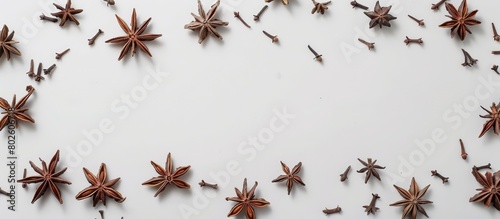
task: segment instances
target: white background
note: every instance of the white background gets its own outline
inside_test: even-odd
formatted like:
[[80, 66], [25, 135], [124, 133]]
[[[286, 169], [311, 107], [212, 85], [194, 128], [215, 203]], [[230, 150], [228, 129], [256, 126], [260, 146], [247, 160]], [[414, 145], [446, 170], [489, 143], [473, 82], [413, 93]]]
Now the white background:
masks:
[[[106, 7], [105, 2], [74, 0], [73, 7], [85, 9], [77, 17], [81, 25], [67, 24], [62, 29], [56, 24], [38, 21], [38, 15], [56, 11], [51, 1], [40, 0], [32, 1], [6, 1], [0, 9], [0, 22], [16, 32], [17, 48], [24, 54], [7, 62], [4, 57], [0, 61], [0, 96], [10, 101], [13, 94], [24, 95], [26, 85], [31, 84], [37, 89], [28, 102], [29, 113], [36, 121], [35, 125], [22, 123], [18, 130], [18, 174], [26, 167], [30, 176], [36, 173], [29, 167], [29, 159], [39, 165], [38, 157], [48, 162], [57, 149], [61, 150], [60, 168], [70, 167], [62, 177], [74, 183], [69, 186], [61, 186], [64, 204], [60, 205], [49, 191], [34, 204], [30, 204], [37, 185], [17, 189], [17, 212], [9, 212], [2, 196], [0, 210], [4, 218], [98, 218], [98, 210], [105, 209], [105, 218], [182, 218], [181, 208], [191, 207], [197, 211], [190, 218], [225, 218], [234, 203], [223, 200], [228, 196], [235, 196], [233, 187], [240, 188], [246, 176], [250, 186], [258, 180], [257, 195], [272, 203], [268, 208], [256, 210], [259, 218], [323, 218], [322, 208], [341, 206], [343, 210], [339, 218], [360, 218], [367, 214], [361, 206], [368, 204], [372, 193], [379, 193], [377, 218], [399, 218], [402, 208], [388, 206], [401, 198], [391, 184], [408, 188], [413, 175], [421, 187], [432, 184], [425, 198], [435, 202], [424, 207], [431, 218], [498, 218], [498, 212], [481, 204], [467, 202], [480, 186], [470, 174], [472, 166], [490, 163], [498, 169], [499, 138], [491, 133], [477, 139], [485, 120], [477, 116], [485, 113], [478, 105], [487, 107], [499, 98], [499, 77], [489, 69], [500, 62], [490, 51], [500, 49], [500, 44], [492, 39], [490, 22], [500, 22], [498, 11], [500, 2], [491, 0], [469, 1], [470, 10], [480, 9], [476, 18], [483, 23], [472, 28], [465, 41], [450, 38], [449, 29], [439, 28], [439, 24], [447, 20], [445, 7], [436, 12], [430, 9], [432, 1], [381, 1], [382, 6], [393, 4], [392, 14], [398, 17], [389, 28], [366, 28], [369, 20], [360, 9], [352, 9], [348, 0], [334, 0], [325, 15], [310, 14], [313, 4], [306, 0], [291, 0], [286, 7], [278, 1], [272, 3], [257, 24], [251, 18], [265, 5], [264, 1], [223, 1], [216, 17], [229, 22], [229, 26], [218, 28], [224, 40], [209, 37], [199, 46], [197, 33], [183, 28], [197, 11], [196, 1], [132, 1], [118, 0], [115, 7]], [[162, 33], [162, 37], [147, 43], [153, 55], [150, 59], [143, 53], [117, 61], [121, 46], [104, 44], [105, 40], [123, 34], [114, 17], [115, 13], [128, 22], [133, 8], [137, 10], [139, 23], [153, 17], [147, 33]], [[115, 188], [128, 198], [120, 204], [108, 199], [108, 205], [92, 207], [92, 200], [77, 201], [74, 196], [88, 185], [81, 169], [86, 167], [96, 174], [102, 161], [108, 165], [108, 179], [122, 177]], [[182, 178], [192, 185], [188, 191], [170, 187], [157, 198], [153, 197], [155, 190], [140, 184], [156, 175], [149, 161], [163, 164], [169, 151], [173, 154], [174, 166], [192, 165], [191, 171]], [[253, 157], [238, 150], [239, 145], [269, 128], [269, 124], [283, 108], [296, 117], [280, 131]], [[275, 184], [270, 181], [281, 174], [280, 160], [292, 167], [299, 161], [303, 161], [302, 177], [307, 187], [295, 186], [289, 197], [283, 184]], [[98, 128], [101, 120], [111, 121], [114, 129], [81, 155], [81, 162], [69, 159], [69, 152], [88, 140], [83, 133]], [[202, 179], [212, 182], [216, 181], [211, 175], [225, 171], [227, 163], [238, 163], [238, 171], [214, 193], [208, 189], [201, 190], [197, 184]], [[364, 185], [364, 175], [354, 172], [362, 167], [357, 159], [372, 157], [387, 169], [380, 171], [382, 182], [373, 179]], [[47, 66], [58, 63], [53, 75], [38, 84], [25, 75], [31, 58]], [[145, 91], [142, 83], [153, 71], [163, 75], [155, 89]], [[127, 106], [121, 100], [124, 95], [136, 95], [127, 115], [113, 110], [113, 106]], [[462, 47], [480, 62], [471, 68], [460, 66], [463, 60]], [[429, 176], [433, 168], [450, 177], [450, 183], [443, 185], [439, 179]], [[464, 139], [469, 157], [466, 162], [460, 158], [458, 138]], [[324, 63], [317, 63], [307, 48], [308, 43], [323, 55]], [[8, 166], [1, 164], [0, 187], [7, 187]], [[424, 45], [404, 45], [404, 36], [424, 39]], [[239, 11], [252, 27], [248, 29], [233, 17], [233, 11]], [[358, 36], [375, 43], [376, 49], [371, 51], [357, 41]], [[352, 170], [346, 183], [339, 182], [339, 175], [350, 164]], [[100, 28], [105, 32], [92, 47], [87, 41]], [[262, 34], [262, 30], [278, 35], [281, 42], [275, 44]], [[425, 19], [425, 27], [419, 27], [407, 14]], [[67, 48], [72, 50], [58, 62], [53, 55]], [[431, 141], [434, 133], [441, 133], [424, 150], [416, 142]], [[2, 131], [2, 145], [7, 145], [7, 132]], [[6, 164], [7, 149], [3, 149], [1, 161]], [[203, 1], [206, 12], [214, 1]], [[360, 1], [373, 8], [374, 0]], [[494, 81], [488, 89], [482, 81]], [[207, 193], [211, 198], [201, 199], [200, 193]], [[457, 7], [461, 2], [452, 0]]]

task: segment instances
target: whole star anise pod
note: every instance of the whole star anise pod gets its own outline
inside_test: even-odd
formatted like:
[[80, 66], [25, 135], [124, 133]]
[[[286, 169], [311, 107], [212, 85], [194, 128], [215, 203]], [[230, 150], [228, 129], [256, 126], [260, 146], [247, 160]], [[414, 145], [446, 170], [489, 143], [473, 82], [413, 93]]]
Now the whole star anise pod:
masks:
[[280, 161], [281, 163], [282, 169], [285, 173], [287, 175], [281, 175], [276, 178], [271, 182], [280, 182], [286, 180], [286, 184], [288, 191], [288, 195], [290, 195], [290, 193], [293, 187], [293, 183], [295, 182], [300, 184], [305, 187], [305, 184], [299, 176], [297, 176], [301, 169], [302, 163], [300, 162], [290, 171], [289, 167], [287, 165]]
[[377, 161], [378, 160], [374, 160], [373, 163], [371, 158], [368, 158], [367, 161], [369, 162], [366, 162], [358, 158], [358, 161], [362, 163], [365, 167], [357, 171], [358, 173], [362, 173], [366, 172], [365, 183], [366, 184], [372, 175], [378, 179], [380, 181], [381, 181], [380, 177], [376, 169], [384, 169], [387, 167], [383, 167], [375, 164]]
[[8, 59], [6, 60], [10, 60], [11, 54], [11, 53], [16, 55], [21, 56], [21, 52], [15, 47], [13, 45], [18, 43], [18, 42], [13, 40], [14, 35], [16, 31], [12, 31], [9, 35], [8, 33], [9, 31], [8, 26], [4, 25], [0, 34], [0, 46], [1, 48], [0, 53], [0, 57], [2, 57], [4, 53]]
[[235, 187], [235, 190], [237, 197], [226, 197], [226, 201], [233, 201], [238, 203], [233, 206], [228, 215], [228, 217], [238, 215], [244, 208], [246, 211], [246, 219], [256, 219], [256, 215], [255, 212], [254, 207], [264, 207], [271, 204], [262, 198], [255, 198], [255, 190], [258, 184], [256, 181], [254, 185], [248, 192], [247, 189], [247, 179], [245, 178], [243, 184], [242, 191]]
[[317, 13], [324, 14], [327, 9], [328, 11], [328, 6], [326, 6], [332, 2], [330, 1], [321, 3], [317, 2], [314, 0], [312, 0], [313, 4], [314, 4], [314, 8], [312, 9], [311, 14]]
[[167, 157], [166, 162], [165, 169], [159, 165], [152, 161], [151, 162], [156, 172], [161, 175], [152, 178], [141, 185], [152, 186], [160, 186], [154, 196], [155, 197], [159, 195], [165, 189], [168, 184], [173, 184], [180, 188], [189, 189], [190, 185], [184, 181], [178, 178], [187, 173], [191, 166], [184, 166], [176, 168], [174, 172], [173, 168], [173, 164], [170, 152]]
[[40, 159], [42, 166], [42, 170], [31, 161], [29, 162], [31, 166], [40, 176], [32, 176], [21, 179], [16, 182], [29, 184], [34, 183], [40, 183], [36, 191], [31, 203], [33, 203], [43, 196], [48, 188], [49, 188], [61, 204], [63, 204], [61, 193], [56, 183], [62, 183], [70, 185], [70, 182], [59, 177], [61, 175], [68, 169], [64, 168], [56, 172], [57, 165], [59, 161], [59, 151], [58, 149], [52, 158], [50, 162], [48, 167], [44, 160]]
[[489, 114], [484, 116], [480, 115], [481, 119], [482, 118], [490, 119], [483, 125], [483, 128], [479, 136], [479, 138], [480, 138], [493, 127], [493, 130], [496, 135], [499, 135], [500, 127], [500, 101], [499, 104], [495, 106], [495, 103], [492, 103], [491, 107], [491, 111], [488, 110], [482, 106], [480, 107], [484, 110]]
[[19, 120], [27, 122], [35, 123], [34, 119], [25, 112], [29, 110], [27, 108], [23, 108], [27, 101], [34, 91], [35, 89], [30, 85], [25, 89], [29, 92], [17, 103], [16, 102], [16, 95], [14, 95], [12, 102], [12, 104], [10, 104], [4, 99], [0, 97], [0, 108], [1, 108], [6, 111], [1, 113], [6, 115], [0, 120], [0, 131], [5, 127], [8, 125], [10, 119], [14, 120], [16, 126], [17, 128], [17, 120]]
[[93, 206], [95, 207], [100, 200], [106, 207], [106, 198], [109, 197], [120, 203], [126, 199], [119, 192], [112, 188], [120, 179], [119, 177], [109, 181], [106, 181], [107, 177], [107, 171], [106, 166], [103, 162], [99, 169], [97, 176], [93, 175], [94, 174], [84, 167], [83, 169], [85, 176], [91, 185], [83, 190], [77, 194], [75, 198], [78, 200], [82, 200], [88, 198], [93, 197]]
[[364, 14], [368, 16], [371, 20], [368, 27], [372, 28], [379, 24], [380, 29], [383, 26], [391, 27], [390, 21], [398, 18], [391, 15], [389, 12], [392, 7], [392, 6], [385, 7], [381, 7], [379, 3], [379, 1], [377, 1], [374, 8], [374, 11], [364, 12]]
[[131, 28], [129, 28], [125, 21], [117, 15], [115, 15], [119, 24], [122, 29], [127, 35], [123, 36], [115, 37], [104, 42], [109, 43], [123, 43], [124, 45], [120, 54], [118, 60], [120, 60], [131, 50], [133, 56], [136, 52], [137, 47], [147, 54], [151, 57], [153, 57], [149, 50], [147, 46], [142, 41], [151, 41], [157, 38], [162, 36], [162, 34], [143, 34], [152, 18], [148, 19], [138, 27], [137, 24], [137, 17], [135, 8], [134, 7], [131, 19]]
[[451, 28], [451, 36], [454, 37], [457, 33], [462, 42], [465, 38], [467, 33], [472, 34], [472, 33], [467, 26], [476, 25], [482, 23], [479, 21], [474, 19], [474, 17], [479, 10], [475, 10], [469, 13], [468, 12], [468, 8], [466, 0], [463, 0], [457, 10], [453, 4], [445, 2], [446, 8], [450, 15], [445, 15], [452, 20], [443, 23], [438, 27]]
[[220, 0], [216, 0], [218, 1], [212, 5], [210, 9], [206, 15], [200, 0], [198, 0], [198, 10], [199, 16], [195, 15], [196, 14], [191, 13], [195, 20], [184, 26], [185, 29], [190, 29], [194, 31], [199, 29], [199, 38], [198, 43], [202, 43], [205, 40], [209, 33], [222, 40], [224, 38], [216, 31], [216, 27], [221, 26], [227, 26], [229, 22], [225, 22], [214, 18], [216, 14], [218, 7], [220, 4]]
[[409, 190], [407, 191], [404, 189], [395, 185], [394, 186], [399, 193], [404, 199], [400, 201], [390, 204], [390, 206], [404, 206], [402, 218], [404, 218], [407, 216], [411, 216], [412, 219], [416, 219], [417, 215], [417, 211], [428, 217], [426, 212], [422, 205], [425, 204], [434, 203], [431, 201], [422, 199], [428, 189], [431, 185], [428, 185], [421, 190], [420, 190], [418, 185], [413, 177], [411, 183]]
[[64, 25], [68, 20], [73, 22], [77, 25], [79, 25], [79, 24], [78, 20], [73, 16], [76, 14], [78, 14], [82, 12], [84, 10], [80, 9], [76, 9], [71, 7], [72, 2], [70, 1], [72, 0], [68, 0], [65, 6], [66, 7], [63, 7], [55, 3], [52, 4], [56, 7], [56, 8], [60, 10], [60, 12], [52, 13], [50, 14], [53, 15], [53, 16], [61, 18], [61, 22], [60, 22], [59, 26], [64, 26]]
[[500, 170], [492, 174], [491, 172], [487, 171], [485, 175], [483, 175], [479, 172], [477, 168], [472, 168], [472, 173], [478, 183], [479, 183], [484, 187], [476, 190], [481, 191], [469, 199], [469, 202], [483, 202], [486, 207], [488, 207], [492, 204], [500, 212]]

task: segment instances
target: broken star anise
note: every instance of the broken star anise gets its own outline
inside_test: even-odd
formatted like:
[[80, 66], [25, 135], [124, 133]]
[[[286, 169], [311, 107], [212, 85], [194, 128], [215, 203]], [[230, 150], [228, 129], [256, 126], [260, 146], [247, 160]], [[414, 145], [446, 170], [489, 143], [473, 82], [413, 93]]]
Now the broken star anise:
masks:
[[79, 24], [78, 20], [73, 16], [76, 14], [78, 14], [82, 12], [84, 10], [80, 9], [76, 9], [71, 7], [72, 2], [70, 1], [72, 0], [68, 0], [65, 6], [66, 7], [63, 7], [55, 3], [52, 4], [56, 7], [56, 8], [60, 10], [60, 12], [52, 13], [50, 14], [53, 15], [53, 16], [61, 18], [61, 22], [60, 22], [59, 26], [64, 26], [64, 25], [68, 20], [73, 22], [77, 25], [79, 25]]
[[314, 4], [314, 8], [312, 9], [311, 14], [317, 13], [324, 14], [327, 9], [328, 11], [328, 6], [326, 6], [332, 2], [330, 1], [321, 3], [317, 2], [314, 0], [312, 0], [313, 4]]
[[[289, 4], [289, 0], [282, 0], [282, 2], [284, 5], [288, 5]], [[265, 0], [266, 3], [270, 3], [271, 2], [275, 0]]]
[[45, 161], [41, 159], [40, 160], [42, 164], [42, 170], [31, 161], [29, 162], [31, 166], [40, 176], [30, 176], [19, 180], [16, 182], [29, 184], [34, 183], [40, 183], [36, 191], [31, 203], [33, 203], [43, 196], [49, 187], [54, 195], [58, 200], [60, 204], [64, 204], [63, 203], [61, 192], [56, 184], [57, 183], [62, 183], [70, 185], [70, 182], [59, 177], [61, 175], [68, 169], [64, 168], [56, 172], [57, 165], [59, 161], [59, 151], [58, 149], [52, 158], [50, 162], [48, 168]]
[[0, 34], [0, 57], [2, 57], [4, 53], [8, 59], [6, 60], [10, 60], [11, 54], [11, 53], [16, 55], [21, 56], [21, 52], [15, 47], [13, 45], [19, 42], [13, 40], [14, 35], [16, 31], [12, 31], [9, 35], [8, 33], [9, 31], [8, 26], [4, 25]]
[[229, 22], [225, 22], [214, 18], [216, 14], [218, 7], [220, 4], [220, 0], [213, 4], [210, 9], [206, 15], [200, 0], [198, 0], [198, 10], [199, 16], [191, 13], [195, 20], [184, 26], [185, 29], [190, 29], [194, 31], [199, 29], [199, 36], [198, 43], [202, 43], [205, 40], [209, 33], [222, 40], [224, 38], [216, 31], [216, 27], [221, 26], [227, 26]]
[[492, 205], [500, 212], [500, 171], [493, 173], [487, 171], [485, 175], [480, 173], [477, 168], [472, 168], [472, 173], [478, 183], [479, 183], [484, 187], [476, 190], [481, 191], [469, 199], [469, 202], [483, 202], [486, 207]]
[[483, 128], [479, 136], [479, 138], [483, 136], [486, 132], [493, 128], [494, 133], [499, 136], [500, 128], [500, 101], [499, 104], [492, 103], [491, 107], [491, 111], [487, 110], [487, 109], [481, 106], [482, 109], [486, 111], [489, 114], [484, 116], [480, 115], [481, 119], [482, 118], [490, 119], [483, 125]]
[[380, 29], [383, 26], [391, 27], [390, 21], [398, 18], [395, 17], [388, 13], [392, 7], [392, 6], [385, 7], [381, 7], [379, 3], [379, 1], [377, 1], [374, 8], [374, 11], [365, 12], [363, 13], [371, 19], [371, 20], [368, 27], [372, 28], [379, 24]]
[[407, 216], [411, 216], [412, 219], [416, 219], [417, 215], [417, 211], [428, 217], [426, 212], [422, 205], [425, 204], [434, 203], [431, 201], [422, 199], [428, 189], [431, 185], [428, 185], [421, 190], [420, 190], [418, 185], [413, 177], [411, 183], [409, 190], [407, 191], [404, 189], [395, 185], [394, 186], [399, 193], [404, 199], [400, 201], [390, 204], [390, 206], [404, 206], [402, 218], [404, 218]]
[[293, 187], [293, 183], [295, 182], [300, 184], [305, 187], [305, 184], [299, 176], [297, 176], [301, 169], [302, 163], [300, 162], [296, 165], [294, 167], [291, 172], [287, 165], [280, 161], [281, 163], [282, 169], [285, 173], [287, 175], [281, 175], [276, 178], [271, 182], [280, 182], [286, 180], [286, 184], [288, 191], [288, 195], [290, 195], [290, 193]]
[[167, 157], [166, 162], [165, 169], [159, 165], [152, 161], [151, 162], [156, 172], [161, 175], [152, 178], [141, 185], [152, 186], [160, 186], [154, 196], [155, 197], [159, 195], [165, 189], [168, 184], [173, 184], [180, 188], [189, 189], [190, 185], [186, 182], [178, 178], [187, 173], [191, 166], [184, 166], [176, 168], [174, 172], [173, 168], [173, 164], [170, 152]]
[[106, 198], [109, 197], [120, 203], [126, 199], [119, 192], [112, 188], [120, 179], [119, 177], [109, 181], [106, 181], [107, 177], [107, 171], [106, 166], [103, 162], [99, 169], [97, 176], [93, 175], [94, 174], [84, 167], [83, 169], [85, 176], [91, 185], [83, 190], [77, 194], [75, 198], [78, 200], [82, 200], [88, 198], [93, 197], [93, 206], [95, 207], [100, 200], [106, 207]]
[[255, 190], [258, 184], [256, 181], [254, 185], [248, 192], [247, 189], [247, 179], [245, 178], [243, 184], [242, 191], [235, 187], [235, 190], [237, 197], [226, 197], [226, 201], [231, 201], [238, 202], [232, 208], [229, 213], [227, 217], [238, 215], [244, 208], [246, 211], [246, 219], [256, 219], [256, 215], [255, 212], [254, 207], [264, 207], [271, 204], [262, 198], [255, 198]]
[[457, 10], [453, 4], [445, 2], [446, 8], [450, 15], [445, 15], [452, 20], [443, 23], [438, 27], [451, 28], [451, 36], [453, 37], [457, 34], [462, 41], [465, 39], [467, 33], [472, 34], [471, 30], [466, 26], [470, 26], [480, 24], [481, 22], [473, 18], [479, 10], [475, 10], [469, 13], [467, 4], [466, 0], [463, 0]]
[[367, 161], [369, 162], [366, 162], [358, 158], [358, 161], [362, 163], [365, 167], [357, 171], [358, 173], [362, 173], [366, 172], [365, 183], [366, 184], [372, 175], [378, 179], [380, 182], [381, 180], [379, 174], [376, 169], [384, 169], [387, 167], [383, 167], [375, 164], [377, 161], [378, 160], [374, 160], [373, 163], [371, 158], [368, 158]]
[[6, 115], [0, 120], [0, 131], [9, 124], [9, 120], [13, 120], [17, 128], [17, 120], [19, 120], [27, 122], [35, 123], [34, 119], [25, 112], [29, 110], [28, 109], [23, 107], [27, 101], [34, 91], [35, 89], [30, 85], [25, 89], [29, 92], [17, 103], [16, 102], [16, 95], [14, 95], [12, 102], [12, 104], [10, 104], [4, 99], [0, 97], [0, 108], [4, 109], [6, 111], [1, 113]]
[[115, 15], [119, 24], [122, 29], [127, 35], [123, 36], [115, 37], [104, 42], [109, 43], [123, 43], [124, 45], [120, 54], [118, 60], [120, 60], [131, 50], [133, 56], [136, 52], [137, 47], [147, 54], [151, 57], [153, 57], [149, 50], [147, 46], [142, 41], [151, 41], [163, 35], [159, 34], [143, 34], [152, 18], [148, 19], [138, 27], [137, 24], [137, 17], [135, 8], [134, 7], [131, 19], [131, 28], [129, 28], [126, 22], [117, 15]]

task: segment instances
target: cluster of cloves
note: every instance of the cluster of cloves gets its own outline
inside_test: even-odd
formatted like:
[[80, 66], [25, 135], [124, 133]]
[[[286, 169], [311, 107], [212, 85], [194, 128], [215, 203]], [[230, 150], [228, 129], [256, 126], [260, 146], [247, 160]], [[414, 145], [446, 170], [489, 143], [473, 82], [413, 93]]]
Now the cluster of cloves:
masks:
[[29, 77], [34, 79], [35, 81], [40, 82], [40, 81], [45, 79], [46, 78], [42, 76], [42, 70], [45, 76], [46, 75], [51, 75], [53, 71], [56, 66], [56, 64], [52, 64], [49, 68], [45, 69], [42, 69], [43, 67], [42, 63], [39, 63], [38, 66], [36, 74], [34, 71], [34, 61], [32, 58], [30, 62], [30, 67], [27, 73], [26, 73]]

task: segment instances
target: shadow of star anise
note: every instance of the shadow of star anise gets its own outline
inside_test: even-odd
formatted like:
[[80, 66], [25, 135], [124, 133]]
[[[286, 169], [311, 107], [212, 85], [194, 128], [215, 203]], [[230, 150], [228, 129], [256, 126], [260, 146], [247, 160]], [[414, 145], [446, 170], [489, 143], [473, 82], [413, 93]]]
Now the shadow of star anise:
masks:
[[490, 119], [483, 125], [483, 128], [479, 136], [480, 139], [486, 132], [488, 132], [492, 127], [494, 132], [497, 135], [499, 135], [500, 127], [500, 102], [497, 106], [494, 102], [491, 106], [491, 111], [490, 111], [485, 108], [481, 106], [482, 109], [486, 111], [489, 114], [484, 116], [480, 115], [481, 119], [482, 118]]
[[385, 7], [381, 7], [379, 3], [379, 1], [377, 1], [374, 8], [374, 11], [365, 12], [363, 13], [371, 19], [371, 20], [368, 27], [372, 28], [379, 24], [380, 29], [383, 26], [391, 27], [390, 21], [398, 18], [391, 15], [389, 12], [392, 7], [392, 6]]
[[129, 28], [125, 21], [117, 15], [115, 15], [119, 24], [122, 29], [127, 35], [123, 36], [115, 37], [104, 42], [109, 43], [123, 43], [124, 45], [120, 54], [118, 60], [120, 60], [131, 50], [133, 57], [136, 52], [136, 46], [151, 57], [153, 57], [149, 50], [147, 46], [142, 41], [152, 41], [157, 38], [162, 36], [162, 34], [143, 34], [147, 28], [152, 18], [148, 19], [138, 27], [137, 24], [137, 17], [135, 8], [134, 7], [131, 19], [131, 28]]
[[422, 199], [428, 189], [431, 185], [428, 185], [421, 190], [419, 190], [419, 187], [414, 178], [412, 178], [410, 189], [407, 191], [404, 189], [395, 185], [394, 186], [399, 193], [404, 199], [400, 201], [390, 204], [390, 206], [404, 206], [403, 212], [402, 219], [410, 215], [412, 219], [416, 219], [417, 215], [417, 212], [419, 212], [428, 217], [428, 216], [425, 210], [421, 205], [425, 204], [434, 203], [431, 201]]
[[217, 32], [216, 28], [219, 26], [227, 26], [229, 22], [225, 22], [214, 18], [216, 14], [218, 8], [220, 4], [220, 0], [213, 4], [210, 9], [206, 15], [200, 0], [198, 0], [198, 10], [199, 16], [191, 13], [195, 20], [184, 26], [185, 29], [190, 29], [194, 31], [199, 29], [199, 38], [198, 43], [202, 43], [205, 40], [209, 33], [222, 40], [224, 38]]
[[300, 162], [295, 166], [294, 167], [290, 173], [290, 171], [289, 167], [287, 165], [280, 161], [282, 166], [282, 170], [284, 171], [286, 175], [281, 175], [276, 178], [271, 182], [280, 182], [286, 180], [286, 184], [288, 191], [288, 195], [290, 195], [293, 185], [294, 182], [301, 184], [303, 186], [305, 186], [305, 184], [299, 176], [297, 176], [301, 169], [302, 163]]
[[366, 184], [372, 175], [378, 179], [380, 182], [381, 180], [381, 179], [377, 170], [375, 169], [384, 169], [387, 167], [383, 167], [375, 164], [377, 161], [378, 160], [374, 160], [373, 163], [371, 158], [369, 158], [366, 160], [369, 162], [366, 162], [358, 158], [358, 161], [362, 163], [365, 167], [357, 171], [358, 173], [362, 173], [366, 172], [365, 183]]
[[247, 179], [245, 178], [243, 184], [242, 191], [235, 187], [235, 190], [237, 197], [226, 197], [226, 201], [231, 201], [238, 202], [232, 208], [229, 213], [228, 217], [237, 215], [245, 209], [246, 211], [246, 219], [256, 219], [256, 215], [255, 212], [254, 207], [260, 207], [258, 208], [264, 207], [271, 204], [262, 198], [255, 198], [255, 190], [258, 184], [256, 181], [254, 185], [248, 192], [247, 189]]
[[451, 28], [451, 36], [453, 37], [457, 34], [462, 41], [465, 39], [467, 32], [472, 35], [472, 33], [467, 26], [476, 25], [482, 23], [479, 21], [474, 19], [474, 17], [479, 10], [475, 10], [468, 14], [468, 8], [466, 0], [463, 0], [457, 10], [453, 4], [445, 2], [446, 8], [450, 15], [445, 15], [452, 20], [443, 23], [438, 27]]
[[61, 22], [60, 22], [59, 26], [64, 26], [64, 25], [68, 20], [73, 22], [77, 25], [79, 25], [79, 23], [78, 21], [73, 15], [81, 13], [84, 10], [80, 9], [76, 9], [71, 7], [72, 2], [70, 1], [72, 0], [68, 0], [65, 6], [66, 7], [63, 7], [55, 3], [52, 4], [61, 12], [51, 13], [51, 15], [61, 18]]
[[1, 108], [6, 111], [1, 113], [6, 115], [0, 120], [0, 131], [9, 124], [9, 120], [13, 119], [17, 128], [17, 120], [22, 120], [20, 121], [35, 123], [34, 119], [25, 112], [29, 110], [28, 109], [23, 107], [27, 101], [34, 91], [35, 89], [30, 85], [25, 89], [29, 92], [17, 103], [16, 102], [16, 95], [14, 95], [12, 102], [12, 104], [10, 104], [4, 99], [0, 97], [0, 108]]
[[151, 163], [157, 173], [161, 175], [151, 178], [151, 179], [141, 184], [147, 186], [160, 186], [154, 196], [155, 197], [159, 195], [165, 189], [167, 185], [172, 184], [176, 185], [178, 188], [189, 189], [190, 185], [186, 182], [180, 179], [179, 178], [189, 171], [190, 166], [184, 166], [176, 168], [173, 172], [173, 163], [171, 157], [170, 152], [167, 157], [166, 162], [165, 169], [151, 160]]
[[484, 176], [474, 167], [472, 173], [478, 183], [479, 183], [484, 187], [476, 190], [481, 191], [469, 199], [469, 202], [483, 202], [486, 207], [488, 207], [492, 204], [500, 212], [500, 170], [492, 174], [489, 170]]
[[81, 200], [93, 197], [93, 206], [95, 207], [100, 200], [106, 207], [106, 198], [109, 197], [120, 203], [124, 201], [125, 199], [119, 192], [112, 188], [121, 178], [117, 178], [106, 182], [107, 172], [106, 166], [103, 162], [99, 169], [97, 176], [93, 175], [94, 174], [84, 167], [83, 169], [85, 176], [91, 185], [80, 192], [74, 197], [78, 200]]
[[1, 48], [0, 53], [0, 57], [2, 57], [4, 53], [8, 59], [6, 60], [10, 60], [11, 54], [11, 53], [16, 55], [21, 56], [21, 52], [15, 47], [13, 45], [18, 43], [18, 42], [13, 40], [14, 35], [16, 31], [12, 31], [9, 35], [8, 33], [9, 31], [8, 26], [4, 25], [0, 34], [0, 46]]
[[42, 166], [42, 170], [31, 161], [29, 162], [31, 166], [40, 176], [32, 176], [21, 179], [16, 182], [29, 184], [34, 183], [40, 183], [36, 191], [31, 203], [33, 203], [43, 196], [49, 187], [54, 195], [58, 200], [60, 204], [63, 204], [62, 196], [60, 191], [56, 183], [62, 183], [70, 185], [72, 183], [59, 177], [61, 175], [68, 169], [64, 168], [56, 172], [57, 165], [59, 161], [59, 151], [58, 149], [52, 158], [50, 162], [48, 168], [45, 161], [40, 159]]

